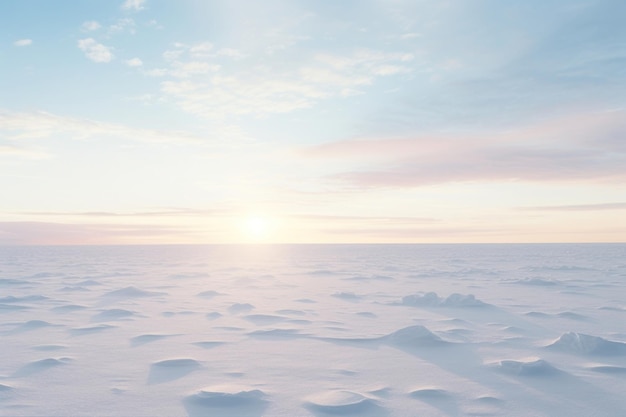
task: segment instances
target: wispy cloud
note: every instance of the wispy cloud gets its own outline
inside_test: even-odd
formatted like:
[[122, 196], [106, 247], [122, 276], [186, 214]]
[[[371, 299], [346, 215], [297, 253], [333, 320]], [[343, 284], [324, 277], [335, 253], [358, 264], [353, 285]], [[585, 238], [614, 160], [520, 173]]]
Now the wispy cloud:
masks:
[[202, 144], [206, 144], [206, 140], [187, 132], [177, 131], [166, 131], [155, 129], [148, 129], [134, 128], [122, 125], [102, 122], [92, 120], [64, 117], [41, 111], [31, 112], [13, 112], [0, 109], [0, 130], [6, 139], [13, 140], [47, 138], [59, 134], [63, 134], [75, 139], [88, 139], [94, 137], [115, 137], [131, 141], [155, 143]]
[[21, 147], [13, 145], [0, 144], [0, 157], [6, 156], [11, 157], [18, 157], [28, 159], [45, 159], [50, 157], [50, 155], [44, 151], [37, 149], [30, 148], [26, 147]]
[[[235, 116], [250, 115], [257, 117], [289, 112], [310, 107], [323, 100], [357, 94], [371, 85], [379, 78], [404, 74], [411, 71], [412, 54], [402, 52], [385, 52], [363, 49], [355, 51], [349, 55], [317, 54], [298, 66], [266, 65], [260, 57], [250, 57], [231, 49], [218, 49], [208, 42], [191, 45], [178, 44], [163, 54], [169, 67], [147, 70], [146, 74], [168, 78], [161, 83], [161, 90], [164, 95], [175, 100], [183, 110], [210, 119], [224, 119]], [[250, 64], [233, 67], [225, 59], [247, 59]]]
[[616, 203], [604, 203], [588, 204], [566, 205], [541, 206], [525, 207], [519, 207], [518, 210], [529, 211], [594, 211], [617, 210], [626, 210], [626, 202], [618, 202]]
[[134, 20], [130, 18], [120, 18], [113, 24], [108, 28], [108, 35], [110, 36], [127, 32], [131, 34], [136, 34], [136, 24]]
[[157, 243], [184, 241], [185, 237], [193, 235], [193, 231], [186, 228], [161, 225], [113, 224], [76, 224], [45, 222], [0, 222], [0, 245], [45, 245], [52, 244], [59, 245], [108, 244], [117, 244], [145, 242], [147, 238]]
[[626, 112], [621, 111], [577, 114], [558, 120], [522, 127], [508, 131], [421, 136], [398, 139], [367, 139], [333, 142], [305, 149], [304, 154], [310, 158], [330, 159], [341, 158], [346, 166], [353, 166], [354, 170], [333, 174], [332, 178], [355, 187], [411, 187], [450, 182], [487, 181], [622, 181], [626, 176], [626, 147], [620, 139], [626, 135]]
[[81, 29], [84, 31], [95, 31], [101, 28], [101, 24], [99, 22], [95, 21], [86, 21], [81, 25]]
[[129, 66], [132, 67], [141, 67], [143, 64], [142, 60], [138, 58], [135, 57], [124, 62]]
[[29, 46], [32, 45], [33, 41], [30, 39], [21, 39], [14, 42], [14, 46], [21, 47]]
[[161, 208], [152, 210], [120, 212], [102, 211], [72, 212], [49, 212], [37, 211], [14, 213], [15, 214], [42, 217], [75, 217], [98, 218], [151, 217], [186, 217], [209, 216], [222, 216], [230, 214], [229, 210], [210, 209], [176, 208]]
[[404, 226], [408, 224], [423, 224], [440, 223], [439, 219], [428, 217], [414, 217], [392, 216], [369, 216], [347, 215], [334, 215], [312, 214], [297, 214], [292, 217], [299, 220], [327, 222], [354, 222], [362, 225], [364, 222], [372, 224], [390, 224], [392, 223], [399, 226]]
[[114, 56], [112, 52], [112, 48], [99, 43], [95, 39], [91, 38], [86, 38], [78, 41], [78, 46], [85, 54], [87, 58], [95, 62], [100, 63], [107, 63], [114, 59]]
[[144, 9], [145, 8], [146, 0], [125, 0], [121, 7], [125, 10], [130, 10], [139, 11]]
[[512, 231], [484, 228], [460, 227], [450, 226], [448, 227], [417, 227], [405, 228], [407, 227], [353, 228], [342, 227], [336, 228], [326, 228], [323, 232], [333, 235], [346, 235], [344, 236], [360, 239], [371, 239], [375, 241], [380, 241], [401, 242], [405, 241], [416, 242], [426, 241], [431, 242], [440, 238], [447, 240], [451, 239], [462, 240], [468, 236], [475, 239], [478, 236], [507, 236]]

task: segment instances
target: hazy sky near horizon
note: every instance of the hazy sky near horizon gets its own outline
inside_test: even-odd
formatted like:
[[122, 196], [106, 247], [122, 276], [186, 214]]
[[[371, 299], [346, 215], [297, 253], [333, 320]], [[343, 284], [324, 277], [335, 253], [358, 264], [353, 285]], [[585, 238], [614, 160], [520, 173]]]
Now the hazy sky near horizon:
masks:
[[82, 0], [3, 0], [0, 7], [0, 244], [215, 243], [260, 242], [545, 242], [626, 241], [626, 3], [622, 0], [345, 0], [247, 0]]

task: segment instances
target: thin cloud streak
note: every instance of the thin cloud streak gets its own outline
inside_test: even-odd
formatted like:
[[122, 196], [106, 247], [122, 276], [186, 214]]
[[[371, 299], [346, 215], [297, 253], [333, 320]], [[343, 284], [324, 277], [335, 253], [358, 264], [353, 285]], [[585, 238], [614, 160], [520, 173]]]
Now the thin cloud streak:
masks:
[[576, 115], [560, 120], [498, 133], [493, 132], [455, 135], [423, 136], [410, 139], [378, 139], [343, 141], [319, 145], [302, 150], [301, 155], [309, 160], [315, 159], [326, 160], [341, 158], [346, 164], [357, 166], [355, 170], [330, 174], [329, 179], [357, 187], [411, 187], [452, 182], [487, 181], [573, 181], [592, 182], [601, 181], [614, 182], [626, 179], [626, 149], [621, 139], [626, 135], [626, 112], [621, 111]]
[[517, 210], [528, 211], [593, 211], [616, 210], [626, 210], [626, 202], [619, 202], [617, 203], [607, 203], [589, 204], [567, 205], [542, 206], [526, 207], [518, 207]]
[[511, 232], [507, 230], [464, 227], [410, 228], [360, 228], [356, 229], [343, 227], [345, 228], [326, 228], [323, 232], [333, 235], [358, 236], [361, 238], [365, 237], [389, 240], [399, 239], [404, 240], [408, 239], [413, 242], [425, 241], [434, 237], [450, 237], [455, 238], [464, 236], [510, 235]]
[[427, 224], [440, 222], [440, 219], [424, 217], [409, 217], [387, 216], [364, 216], [334, 215], [330, 215], [298, 214], [291, 217], [304, 220], [325, 221], [347, 221], [364, 222], [387, 223], [401, 224], [412, 223]]
[[81, 140], [99, 136], [110, 137], [116, 137], [132, 141], [153, 143], [198, 144], [207, 143], [202, 139], [188, 132], [176, 131], [166, 131], [155, 129], [147, 129], [135, 128], [122, 125], [69, 117], [65, 117], [41, 111], [29, 112], [14, 112], [0, 109], [0, 132], [4, 132], [6, 138], [15, 141], [25, 139], [33, 139], [48, 138], [57, 134], [69, 134], [72, 138]]
[[4, 145], [0, 144], [0, 157], [16, 157], [28, 159], [46, 159], [51, 156], [47, 153], [40, 150], [24, 147], [20, 147], [12, 145]]
[[229, 210], [208, 210], [185, 208], [172, 208], [153, 211], [121, 212], [92, 211], [86, 212], [38, 212], [34, 211], [26, 212], [12, 213], [14, 214], [32, 216], [55, 217], [90, 217], [103, 218], [110, 217], [114, 218], [125, 217], [181, 217], [204, 216], [220, 216], [229, 215]]
[[24, 47], [32, 45], [33, 41], [30, 39], [21, 39], [14, 42], [14, 46], [19, 47]]
[[193, 231], [178, 227], [158, 225], [117, 224], [113, 225], [95, 224], [68, 224], [48, 222], [0, 222], [0, 245], [39, 245], [60, 244], [64, 245], [87, 244], [110, 244], [146, 242], [151, 240], [157, 243], [169, 240], [177, 241], [187, 235], [191, 235]]

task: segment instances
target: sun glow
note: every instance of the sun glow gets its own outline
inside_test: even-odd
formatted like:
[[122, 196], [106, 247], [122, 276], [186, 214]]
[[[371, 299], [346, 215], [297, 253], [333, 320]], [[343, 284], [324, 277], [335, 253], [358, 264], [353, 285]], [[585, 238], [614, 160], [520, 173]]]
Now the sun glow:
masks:
[[269, 219], [265, 217], [256, 215], [251, 215], [246, 218], [243, 223], [243, 229], [244, 233], [248, 239], [256, 241], [265, 240], [269, 238], [272, 227]]

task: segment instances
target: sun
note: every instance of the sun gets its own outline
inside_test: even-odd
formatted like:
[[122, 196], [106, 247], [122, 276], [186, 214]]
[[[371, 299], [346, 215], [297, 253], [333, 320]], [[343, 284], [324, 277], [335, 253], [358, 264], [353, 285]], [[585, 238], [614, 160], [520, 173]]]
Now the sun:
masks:
[[255, 241], [264, 240], [268, 238], [270, 234], [271, 228], [271, 223], [269, 219], [263, 216], [251, 215], [246, 218], [243, 223], [243, 230], [247, 238]]

